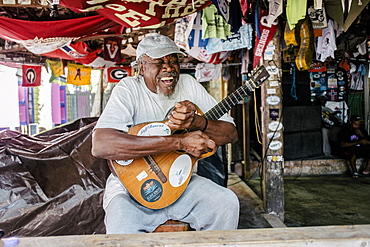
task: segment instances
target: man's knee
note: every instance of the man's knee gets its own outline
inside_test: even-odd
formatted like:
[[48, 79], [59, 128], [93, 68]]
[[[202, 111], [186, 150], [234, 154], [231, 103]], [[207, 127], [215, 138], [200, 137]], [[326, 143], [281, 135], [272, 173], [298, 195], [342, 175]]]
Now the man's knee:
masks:
[[216, 196], [212, 196], [213, 203], [215, 204], [218, 209], [219, 210], [231, 215], [239, 215], [239, 200], [235, 193], [229, 189], [225, 188], [222, 193], [220, 193]]

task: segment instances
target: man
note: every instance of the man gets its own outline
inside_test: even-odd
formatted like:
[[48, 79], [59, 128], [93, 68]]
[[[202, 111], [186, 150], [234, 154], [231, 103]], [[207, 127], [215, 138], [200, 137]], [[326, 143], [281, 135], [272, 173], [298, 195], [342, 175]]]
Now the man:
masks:
[[[138, 76], [125, 78], [115, 87], [109, 100], [94, 130], [92, 154], [97, 157], [113, 160], [124, 160], [128, 163], [133, 159], [174, 150], [183, 150], [196, 157], [211, 151], [217, 146], [237, 141], [237, 133], [232, 118], [226, 114], [219, 120], [207, 120], [197, 113], [196, 105], [205, 113], [217, 103], [206, 91], [202, 86], [189, 75], [179, 75], [180, 68], [178, 54], [183, 54], [170, 38], [158, 34], [154, 34], [144, 38], [137, 47]], [[239, 203], [235, 194], [230, 190], [218, 185], [206, 178], [193, 174], [191, 179], [183, 194], [174, 203], [163, 209], [155, 210], [144, 207], [132, 199], [127, 191], [118, 178], [112, 175], [108, 178], [103, 202], [103, 206], [106, 213], [105, 222], [107, 234], [150, 232], [154, 231], [156, 227], [170, 219], [189, 223], [191, 227], [197, 230], [216, 230], [237, 229], [239, 214]], [[174, 105], [175, 107], [170, 114], [166, 123], [171, 129], [188, 129], [193, 131], [181, 134], [174, 134], [166, 136], [143, 136], [131, 135], [126, 132], [131, 126], [146, 122], [161, 121], [165, 118], [166, 114]]]
[[363, 171], [363, 174], [368, 175], [370, 172], [370, 139], [368, 134], [366, 130], [362, 126], [363, 121], [361, 117], [357, 115], [351, 116], [349, 125], [340, 130], [338, 134], [338, 138], [340, 142], [341, 147], [344, 154], [350, 163], [350, 167], [352, 171], [352, 176], [357, 179], [359, 175], [356, 166], [356, 158], [367, 158], [367, 163]]

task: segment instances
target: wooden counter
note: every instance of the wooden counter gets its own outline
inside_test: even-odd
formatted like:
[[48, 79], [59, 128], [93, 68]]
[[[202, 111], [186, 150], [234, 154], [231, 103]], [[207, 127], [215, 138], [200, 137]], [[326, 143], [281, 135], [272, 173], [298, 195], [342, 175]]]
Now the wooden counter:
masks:
[[120, 235], [81, 235], [69, 236], [47, 237], [27, 237], [19, 239], [19, 247], [81, 247], [102, 246], [100, 247], [113, 246], [131, 247], [162, 246], [170, 247], [181, 246], [223, 246], [274, 247], [278, 246], [291, 247], [309, 246], [312, 247], [325, 247], [329, 246], [342, 247], [370, 246], [370, 225], [354, 225], [352, 226], [333, 226], [311, 227], [283, 228], [241, 229], [243, 230], [217, 231], [209, 231], [199, 232], [191, 231], [185, 232], [163, 233], [132, 234]]

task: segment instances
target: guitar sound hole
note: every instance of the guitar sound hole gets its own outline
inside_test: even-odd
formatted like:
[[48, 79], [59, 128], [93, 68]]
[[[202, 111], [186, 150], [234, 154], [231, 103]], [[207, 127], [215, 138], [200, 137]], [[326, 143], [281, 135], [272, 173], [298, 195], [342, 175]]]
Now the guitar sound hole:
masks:
[[172, 131], [172, 134], [183, 134], [189, 132], [189, 130], [187, 129], [176, 129]]

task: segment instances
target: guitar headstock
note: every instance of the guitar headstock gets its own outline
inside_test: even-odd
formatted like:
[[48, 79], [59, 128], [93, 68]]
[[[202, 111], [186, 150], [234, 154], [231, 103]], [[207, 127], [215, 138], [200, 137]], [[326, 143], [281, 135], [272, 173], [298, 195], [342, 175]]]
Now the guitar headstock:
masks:
[[263, 82], [267, 80], [270, 76], [270, 75], [266, 69], [265, 66], [262, 65], [252, 71], [252, 75], [251, 75], [249, 80], [253, 82], [255, 84], [255, 88], [257, 88], [261, 86]]

